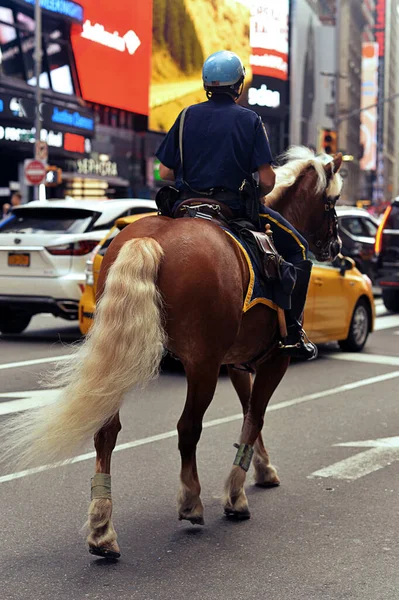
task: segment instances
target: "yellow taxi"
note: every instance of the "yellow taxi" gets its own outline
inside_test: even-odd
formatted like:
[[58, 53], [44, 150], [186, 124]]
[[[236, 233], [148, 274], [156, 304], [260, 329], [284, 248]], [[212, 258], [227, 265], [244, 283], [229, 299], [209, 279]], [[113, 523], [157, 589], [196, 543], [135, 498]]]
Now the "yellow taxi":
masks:
[[92, 324], [96, 303], [96, 294], [97, 282], [103, 257], [113, 238], [126, 226], [142, 218], [150, 216], [156, 216], [158, 212], [149, 212], [123, 217], [116, 220], [113, 226], [107, 234], [94, 249], [91, 253], [86, 263], [85, 272], [85, 287], [79, 303], [79, 326], [80, 330], [83, 335], [87, 334]]
[[[340, 256], [332, 263], [320, 263], [312, 258], [314, 264], [305, 308], [304, 325], [309, 338], [317, 344], [338, 341], [342, 349], [349, 351], [360, 351], [366, 343], [369, 333], [373, 331], [375, 316], [374, 300], [371, 281], [368, 276], [361, 273], [355, 266], [355, 262], [350, 258]], [[96, 286], [102, 260], [106, 250], [117, 233], [127, 225], [146, 216], [154, 216], [158, 213], [148, 213], [118, 219], [113, 227], [93, 251], [86, 265], [86, 283], [79, 307], [79, 324], [82, 334], [86, 334], [91, 326], [95, 307]]]

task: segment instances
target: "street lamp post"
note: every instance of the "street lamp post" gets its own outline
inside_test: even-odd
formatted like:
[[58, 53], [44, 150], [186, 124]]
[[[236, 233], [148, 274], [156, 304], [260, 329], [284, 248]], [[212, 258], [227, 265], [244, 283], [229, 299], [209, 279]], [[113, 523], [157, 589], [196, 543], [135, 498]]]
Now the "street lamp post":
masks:
[[[40, 0], [35, 0], [35, 9], [34, 13], [35, 23], [35, 43], [34, 60], [36, 84], [35, 91], [35, 142], [34, 157], [39, 159], [38, 150], [41, 132], [41, 125], [40, 108], [42, 96], [40, 84], [40, 79], [42, 68], [42, 25]], [[34, 200], [39, 200], [39, 187], [37, 184], [34, 188]]]

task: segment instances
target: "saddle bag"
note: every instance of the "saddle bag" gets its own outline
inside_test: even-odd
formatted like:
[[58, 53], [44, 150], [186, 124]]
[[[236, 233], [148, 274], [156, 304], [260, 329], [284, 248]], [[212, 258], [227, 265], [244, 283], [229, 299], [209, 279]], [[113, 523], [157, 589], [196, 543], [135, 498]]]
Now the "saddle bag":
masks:
[[281, 280], [280, 257], [275, 248], [270, 236], [264, 233], [251, 230], [250, 232], [255, 240], [261, 255], [264, 275], [267, 280], [272, 281]]

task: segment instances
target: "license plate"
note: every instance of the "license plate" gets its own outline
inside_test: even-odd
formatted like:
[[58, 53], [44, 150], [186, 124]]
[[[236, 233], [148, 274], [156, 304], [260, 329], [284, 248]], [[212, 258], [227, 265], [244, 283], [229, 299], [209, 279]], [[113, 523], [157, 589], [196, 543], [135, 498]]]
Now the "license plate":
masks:
[[30, 265], [30, 254], [28, 253], [20, 253], [12, 252], [8, 254], [8, 266], [13, 267], [29, 267]]

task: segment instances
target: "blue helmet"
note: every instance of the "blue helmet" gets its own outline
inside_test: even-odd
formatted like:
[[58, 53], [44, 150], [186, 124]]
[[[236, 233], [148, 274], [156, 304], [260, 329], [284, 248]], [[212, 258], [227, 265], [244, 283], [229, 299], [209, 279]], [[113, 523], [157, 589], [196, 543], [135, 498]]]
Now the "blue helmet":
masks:
[[214, 53], [207, 58], [203, 66], [202, 72], [203, 84], [205, 90], [214, 92], [231, 91], [235, 95], [239, 95], [239, 89], [245, 77], [245, 69], [240, 58], [234, 52], [223, 50]]

